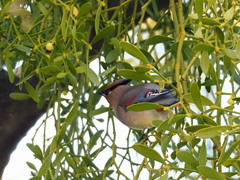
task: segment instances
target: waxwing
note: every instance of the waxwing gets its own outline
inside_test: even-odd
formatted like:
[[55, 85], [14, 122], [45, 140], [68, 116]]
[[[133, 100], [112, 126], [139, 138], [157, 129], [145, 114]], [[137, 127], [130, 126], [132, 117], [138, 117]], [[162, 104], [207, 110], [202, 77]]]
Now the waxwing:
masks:
[[142, 129], [149, 128], [153, 127], [152, 122], [154, 120], [166, 120], [169, 116], [169, 111], [163, 111], [163, 109], [156, 109], [137, 112], [135, 111], [128, 111], [127, 108], [130, 105], [142, 102], [148, 102], [155, 103], [159, 104], [163, 106], [170, 106], [180, 101], [172, 94], [173, 90], [170, 86], [166, 86], [160, 93], [159, 90], [159, 85], [154, 83], [146, 83], [134, 86], [126, 85], [132, 80], [128, 79], [120, 79], [109, 85], [104, 90], [98, 93], [105, 97], [112, 107], [114, 111], [116, 116], [122, 123], [131, 128], [136, 129]]

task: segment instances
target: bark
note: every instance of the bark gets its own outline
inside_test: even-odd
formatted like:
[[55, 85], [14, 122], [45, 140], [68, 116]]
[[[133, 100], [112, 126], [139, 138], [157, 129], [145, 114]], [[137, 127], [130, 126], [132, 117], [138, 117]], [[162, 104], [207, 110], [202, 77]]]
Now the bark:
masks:
[[[46, 108], [39, 110], [36, 107], [36, 103], [31, 99], [24, 101], [19, 101], [13, 100], [9, 97], [9, 93], [14, 92], [19, 92], [19, 88], [15, 84], [19, 81], [16, 79], [15, 83], [11, 84], [8, 78], [7, 72], [2, 70], [0, 73], [0, 83], [1, 81], [0, 90], [0, 178], [2, 175], [3, 171], [9, 160], [9, 157], [16, 147], [18, 143], [25, 135], [28, 131], [45, 112]], [[33, 84], [38, 79], [32, 78], [29, 82]]]

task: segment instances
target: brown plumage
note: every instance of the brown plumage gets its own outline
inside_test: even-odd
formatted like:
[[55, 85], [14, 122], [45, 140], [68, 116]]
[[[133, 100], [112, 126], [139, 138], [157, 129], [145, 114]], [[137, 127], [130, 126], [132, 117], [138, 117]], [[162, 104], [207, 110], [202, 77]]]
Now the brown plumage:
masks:
[[176, 98], [172, 93], [173, 89], [169, 88], [164, 88], [162, 92], [158, 93], [159, 86], [154, 83], [146, 83], [134, 86], [126, 85], [132, 80], [126, 79], [122, 79], [116, 81], [108, 86], [102, 91], [99, 94], [103, 95], [108, 101], [114, 110], [116, 117], [124, 124], [131, 128], [136, 129], [141, 129], [148, 128], [152, 127], [152, 120], [165, 120], [169, 117], [169, 112], [157, 109], [150, 110], [137, 112], [133, 111], [129, 111], [125, 108], [130, 105], [142, 102], [150, 102], [159, 104], [165, 106], [169, 106], [179, 101]]

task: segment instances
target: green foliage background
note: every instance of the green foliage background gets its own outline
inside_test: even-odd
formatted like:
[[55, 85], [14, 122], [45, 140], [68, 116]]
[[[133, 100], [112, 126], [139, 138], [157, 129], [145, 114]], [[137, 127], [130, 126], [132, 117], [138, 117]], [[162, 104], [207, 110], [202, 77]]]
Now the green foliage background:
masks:
[[[239, 155], [239, 121], [240, 113], [238, 104], [240, 100], [239, 94], [240, 74], [239, 66], [240, 52], [240, 46], [239, 1], [190, 0], [186, 2], [170, 0], [168, 10], [159, 11], [155, 4], [157, 0], [140, 1], [134, 0], [121, 1], [119, 6], [108, 8], [107, 1], [88, 0], [49, 0], [39, 1], [16, 0], [12, 1], [1, 1], [0, 24], [1, 41], [0, 46], [1, 51], [0, 55], [2, 65], [7, 67], [10, 82], [14, 83], [16, 64], [22, 60], [20, 80], [16, 85], [27, 90], [27, 94], [12, 92], [9, 96], [17, 100], [32, 98], [38, 105], [38, 109], [48, 104], [47, 116], [43, 126], [51, 116], [55, 121], [56, 134], [48, 147], [45, 142], [42, 148], [34, 144], [34, 137], [32, 144], [28, 144], [35, 157], [43, 163], [40, 169], [30, 162], [27, 163], [32, 170], [33, 179], [97, 179], [139, 179], [145, 168], [150, 179], [202, 179], [235, 179], [239, 177], [240, 166]], [[157, 128], [148, 135], [155, 139], [134, 144], [128, 137], [127, 142], [128, 146], [124, 151], [115, 145], [116, 136], [112, 108], [97, 105], [101, 97], [95, 93], [106, 84], [120, 78], [124, 77], [136, 80], [132, 83], [140, 83], [146, 80], [159, 83], [160, 90], [166, 83], [177, 82], [176, 93], [180, 99], [179, 106], [167, 121], [153, 121]], [[97, 158], [105, 151], [110, 152], [102, 167], [98, 167]], [[141, 61], [139, 65], [133, 67], [127, 59], [126, 52]], [[27, 82], [31, 76], [37, 76], [39, 80], [35, 88]], [[126, 10], [129, 3], [133, 3], [134, 9], [130, 17], [126, 17]], [[144, 24], [146, 13], [157, 23]], [[90, 63], [99, 64], [99, 73], [89, 67]], [[140, 161], [135, 161], [135, 152], [145, 157]], [[97, 124], [107, 121], [105, 130], [101, 130]], [[136, 12], [137, 3], [142, 3], [141, 13]], [[163, 45], [163, 55], [159, 57], [159, 44]], [[96, 118], [101, 113], [105, 113], [105, 119]], [[130, 170], [131, 174], [125, 173], [126, 163]], [[133, 133], [139, 137], [139, 132], [130, 130], [129, 135]], [[114, 132], [108, 131], [110, 125]], [[153, 4], [154, 9], [147, 8]], [[224, 86], [228, 86], [227, 90], [223, 90]], [[142, 108], [135, 106], [135, 110]], [[224, 102], [227, 96], [228, 102]]]

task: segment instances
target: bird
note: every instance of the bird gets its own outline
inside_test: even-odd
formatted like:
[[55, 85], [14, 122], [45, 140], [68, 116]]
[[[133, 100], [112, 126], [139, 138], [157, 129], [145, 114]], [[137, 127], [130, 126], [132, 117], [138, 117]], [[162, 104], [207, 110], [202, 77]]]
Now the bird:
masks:
[[165, 85], [164, 89], [159, 93], [159, 85], [155, 83], [145, 83], [133, 86], [127, 85], [132, 79], [119, 79], [108, 86], [98, 93], [99, 94], [105, 97], [113, 109], [115, 113], [116, 118], [124, 124], [130, 128], [138, 130], [142, 130], [153, 127], [152, 120], [165, 120], [169, 118], [169, 111], [165, 111], [162, 109], [154, 109], [143, 111], [133, 111], [127, 110], [127, 107], [131, 105], [143, 102], [149, 102], [159, 104], [163, 106], [171, 106], [179, 101], [173, 93], [173, 89], [169, 85]]

